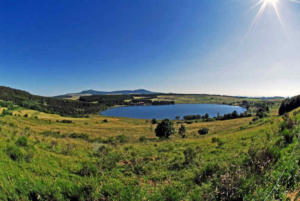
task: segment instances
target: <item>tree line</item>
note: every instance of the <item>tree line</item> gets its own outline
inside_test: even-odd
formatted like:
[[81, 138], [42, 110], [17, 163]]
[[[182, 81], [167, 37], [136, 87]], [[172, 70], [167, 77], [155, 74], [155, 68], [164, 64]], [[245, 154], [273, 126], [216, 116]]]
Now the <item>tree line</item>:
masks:
[[288, 98], [282, 101], [282, 102], [279, 109], [279, 115], [282, 115], [295, 109], [299, 107], [300, 105], [300, 95], [296, 96], [295, 96], [291, 98]]

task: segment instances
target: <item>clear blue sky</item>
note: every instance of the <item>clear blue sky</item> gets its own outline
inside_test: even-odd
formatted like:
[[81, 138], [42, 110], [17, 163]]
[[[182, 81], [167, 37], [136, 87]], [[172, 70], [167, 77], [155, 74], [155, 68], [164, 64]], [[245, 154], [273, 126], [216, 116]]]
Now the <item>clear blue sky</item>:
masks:
[[300, 4], [292, 0], [280, 0], [276, 3], [281, 17], [281, 25], [271, 4], [267, 5], [265, 10], [252, 26], [251, 25], [260, 7], [253, 7], [259, 0], [102, 0], [26, 0], [22, 1], [12, 0], [0, 0], [0, 85], [27, 90], [32, 93], [49, 96], [88, 89], [103, 90], [111, 90], [145, 88], [154, 91], [188, 93], [206, 93], [236, 95], [263, 96], [283, 95], [288, 96], [300, 94]]

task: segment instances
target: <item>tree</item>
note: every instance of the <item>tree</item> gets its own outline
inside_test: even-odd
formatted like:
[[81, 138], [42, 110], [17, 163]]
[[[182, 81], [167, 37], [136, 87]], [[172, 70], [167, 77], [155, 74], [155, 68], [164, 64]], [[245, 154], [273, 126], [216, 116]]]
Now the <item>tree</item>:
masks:
[[157, 121], [154, 117], [151, 121], [152, 124], [157, 124]]
[[207, 112], [204, 116], [205, 119], [208, 119], [209, 118], [209, 114]]
[[175, 132], [175, 130], [173, 124], [169, 119], [166, 119], [164, 120], [160, 123], [158, 124], [156, 129], [155, 130], [156, 136], [160, 138], [169, 138], [169, 136], [174, 134]]
[[204, 135], [208, 134], [209, 130], [208, 128], [202, 128], [198, 130], [198, 132], [200, 135]]
[[186, 127], [184, 125], [180, 125], [182, 126], [179, 128], [178, 134], [183, 138], [187, 137], [186, 136]]

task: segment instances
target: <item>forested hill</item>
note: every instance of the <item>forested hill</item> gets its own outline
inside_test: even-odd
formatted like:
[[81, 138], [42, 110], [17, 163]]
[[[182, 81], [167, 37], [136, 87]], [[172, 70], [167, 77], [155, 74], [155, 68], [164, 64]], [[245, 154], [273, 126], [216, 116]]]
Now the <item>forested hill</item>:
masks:
[[296, 96], [293, 96], [295, 97], [285, 99], [281, 104], [280, 108], [279, 109], [279, 114], [281, 115], [285, 113], [289, 112], [299, 107], [300, 107], [300, 95]]
[[105, 107], [103, 105], [78, 101], [67, 100], [49, 97], [44, 97], [31, 94], [25, 91], [14, 89], [8, 87], [0, 86], [0, 100], [9, 101], [15, 104], [25, 108], [37, 110], [42, 112], [53, 113], [59, 114], [65, 116], [82, 116], [86, 114], [95, 113], [99, 111]]

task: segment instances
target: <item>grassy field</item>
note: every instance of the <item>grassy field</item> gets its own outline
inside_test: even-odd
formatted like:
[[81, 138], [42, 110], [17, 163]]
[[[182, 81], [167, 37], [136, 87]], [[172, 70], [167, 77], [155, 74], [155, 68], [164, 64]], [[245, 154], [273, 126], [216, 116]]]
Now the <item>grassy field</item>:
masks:
[[[297, 198], [299, 178], [298, 164], [299, 154], [298, 142], [296, 133], [299, 129], [296, 124], [286, 132], [294, 137], [292, 142], [286, 143], [280, 125], [288, 120], [276, 115], [277, 106], [273, 106], [269, 117], [252, 121], [253, 117], [222, 121], [184, 123], [180, 121], [174, 121], [176, 132], [181, 124], [185, 125], [187, 132], [187, 136], [184, 140], [177, 134], [166, 140], [160, 140], [156, 137], [154, 131], [157, 125], [148, 120], [142, 120], [122, 118], [111, 118], [93, 115], [87, 118], [70, 118], [19, 108], [14, 108], [11, 115], [1, 115], [0, 120], [0, 200], [238, 200], [242, 199], [247, 200], [268, 200]], [[209, 128], [209, 135], [200, 136], [197, 131], [203, 127]], [[291, 113], [289, 119], [296, 123], [300, 118], [298, 114]], [[281, 182], [275, 190], [271, 191], [279, 177]], [[186, 98], [182, 98], [178, 102], [185, 102]], [[284, 177], [280, 176], [284, 169]]]

